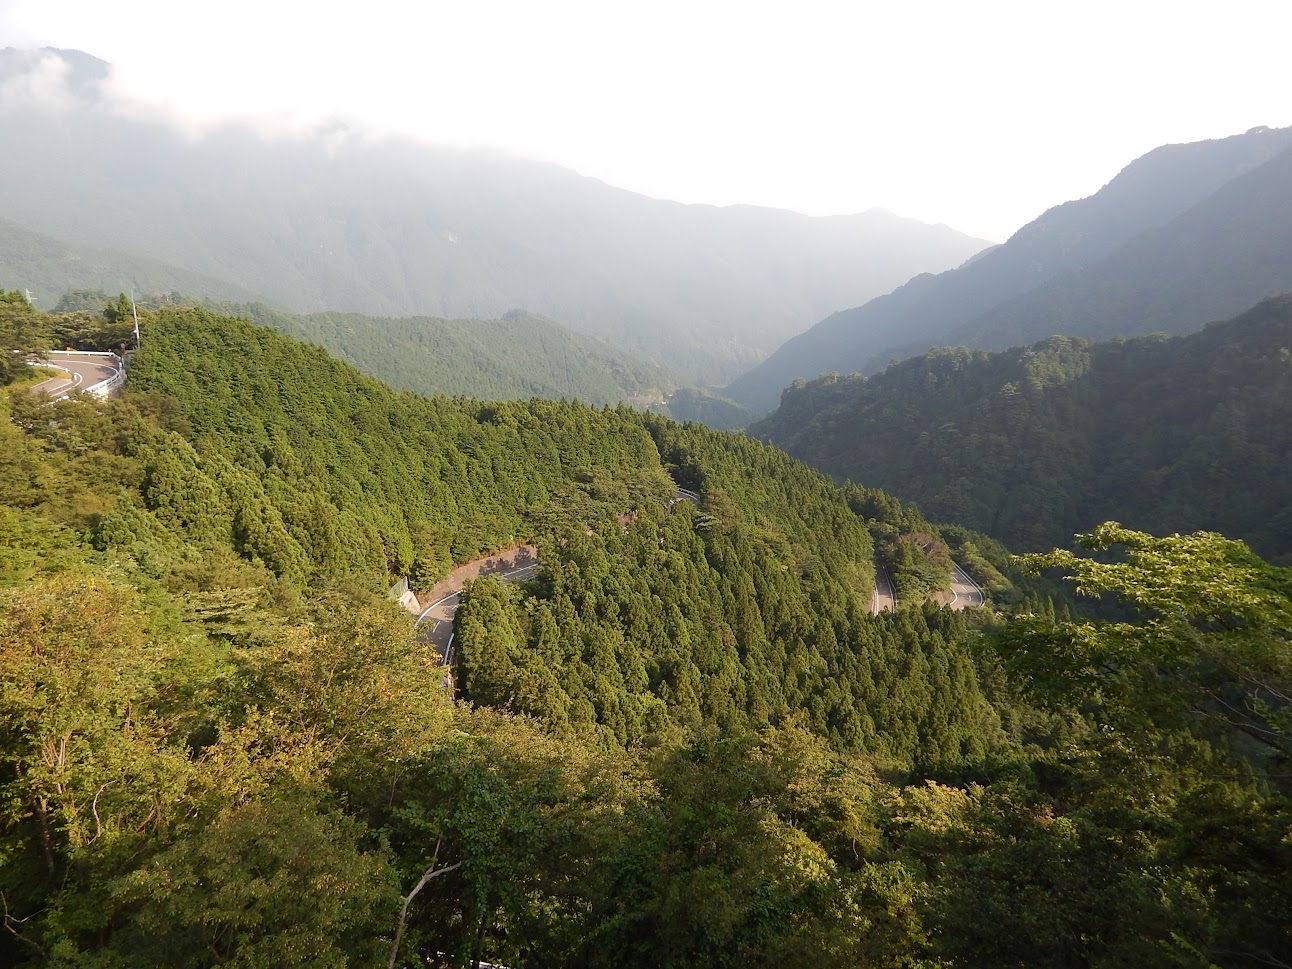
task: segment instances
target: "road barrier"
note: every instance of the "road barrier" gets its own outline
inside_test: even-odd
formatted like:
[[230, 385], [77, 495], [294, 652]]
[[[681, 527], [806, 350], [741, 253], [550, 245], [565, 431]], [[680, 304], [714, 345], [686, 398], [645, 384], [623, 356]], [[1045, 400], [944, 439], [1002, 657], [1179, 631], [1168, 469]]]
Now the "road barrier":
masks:
[[[956, 563], [952, 562], [953, 575], [958, 576], [962, 582], [967, 584], [973, 587], [977, 594], [979, 599], [978, 606], [985, 606], [987, 601], [985, 594], [977, 582], [961, 567]], [[958, 595], [953, 591], [953, 603], [958, 599]]]
[[[115, 370], [112, 375], [88, 386], [74, 386], [58, 397], [67, 397], [73, 390], [77, 390], [103, 397], [111, 396], [113, 391], [125, 383], [125, 372], [120, 357], [112, 352], [86, 351], [48, 351], [48, 356], [66, 360], [75, 359], [87, 359], [92, 362], [110, 366]], [[65, 372], [71, 371], [51, 361], [50, 366]]]

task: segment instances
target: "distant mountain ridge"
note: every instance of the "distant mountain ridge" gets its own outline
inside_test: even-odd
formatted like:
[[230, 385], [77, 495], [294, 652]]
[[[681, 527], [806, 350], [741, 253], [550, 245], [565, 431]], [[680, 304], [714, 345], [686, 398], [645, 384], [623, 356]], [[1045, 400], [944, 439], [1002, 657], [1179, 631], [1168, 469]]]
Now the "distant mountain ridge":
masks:
[[207, 303], [218, 312], [269, 326], [289, 336], [325, 347], [331, 354], [394, 388], [426, 395], [466, 396], [489, 400], [568, 399], [599, 406], [627, 402], [639, 405], [657, 404], [678, 385], [664, 370], [588, 336], [575, 333], [545, 318], [516, 311], [494, 320], [448, 320], [424, 317], [376, 318], [347, 313], [287, 314], [259, 304]]
[[101, 290], [112, 295], [123, 291], [167, 293], [176, 292], [219, 300], [254, 301], [264, 298], [229, 282], [179, 268], [157, 260], [94, 247], [69, 244], [24, 228], [0, 216], [0, 288], [17, 288], [32, 291], [40, 307], [51, 309], [66, 290]]
[[1140, 234], [1103, 259], [1066, 274], [983, 315], [951, 334], [950, 342], [995, 349], [1063, 332], [1099, 339], [1156, 332], [1178, 332], [1232, 315], [1259, 298], [1292, 290], [1292, 151], [1289, 147], [1256, 168], [1239, 175], [1167, 224]]
[[[122, 116], [83, 91], [94, 88], [95, 62], [79, 52], [44, 52], [75, 61], [73, 92], [57, 112], [10, 104], [12, 123], [0, 127], [7, 168], [0, 186], [0, 212], [23, 226], [76, 244], [109, 247], [230, 281], [287, 310], [363, 312], [370, 315], [490, 319], [517, 308], [546, 316], [663, 364], [685, 380], [722, 384], [828, 311], [884, 293], [917, 273], [956, 266], [986, 245], [943, 226], [930, 226], [880, 211], [826, 218], [745, 206], [722, 208], [652, 200], [551, 165], [432, 147], [408, 140], [364, 138], [341, 127], [267, 141], [247, 128], [229, 125], [192, 138], [161, 121]], [[0, 76], [31, 68], [32, 52], [0, 51]]]
[[774, 407], [780, 390], [795, 380], [829, 372], [873, 372], [892, 359], [922, 352], [931, 346], [959, 343], [988, 349], [1059, 333], [1097, 337], [1194, 328], [1213, 318], [1230, 315], [1292, 285], [1292, 130], [1258, 129], [1225, 139], [1158, 148], [1132, 163], [1096, 195], [1052, 208], [1001, 245], [940, 276], [922, 275], [891, 293], [826, 318], [731, 384], [723, 393], [762, 414]]
[[872, 377], [825, 377], [787, 389], [780, 409], [748, 432], [829, 473], [889, 492], [936, 521], [951, 521], [988, 533], [1018, 550], [1046, 549], [1108, 518], [1156, 533], [1214, 530], [1243, 539], [1265, 555], [1292, 562], [1292, 295], [1268, 300], [1236, 318], [1187, 335], [1097, 343], [1062, 336], [1000, 352], [946, 348], [903, 361]]

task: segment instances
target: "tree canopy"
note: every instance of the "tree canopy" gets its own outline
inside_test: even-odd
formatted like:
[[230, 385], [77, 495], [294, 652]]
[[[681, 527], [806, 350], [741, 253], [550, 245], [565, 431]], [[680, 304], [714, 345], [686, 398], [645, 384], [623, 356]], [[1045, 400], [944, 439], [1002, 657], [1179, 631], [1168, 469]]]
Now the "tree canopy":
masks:
[[1041, 551], [1111, 518], [1156, 533], [1212, 530], [1243, 539], [1276, 562], [1292, 555], [1290, 402], [1292, 398], [1292, 296], [1263, 302], [1245, 314], [1188, 336], [1099, 343], [1062, 337], [997, 353], [945, 348], [895, 364], [876, 377], [827, 377], [786, 390], [780, 411], [750, 430], [814, 466], [914, 503], [934, 521], [952, 521], [991, 535], [1019, 550]]
[[[188, 310], [149, 312], [124, 399], [43, 402], [10, 390], [0, 426], [0, 964], [31, 967], [507, 965], [630, 966], [1083, 966], [1275, 964], [1292, 946], [1288, 784], [1289, 574], [1214, 533], [1157, 538], [1107, 523], [1090, 534], [1085, 554], [1054, 551], [1024, 564], [1069, 573], [1084, 592], [1122, 595], [1130, 612], [1116, 620], [951, 612], [926, 603], [875, 617], [867, 612], [875, 546], [921, 533], [923, 518], [879, 492], [843, 488], [763, 444], [638, 412], [540, 401], [511, 405], [397, 394], [313, 349], [246, 323]], [[392, 571], [419, 561], [438, 565], [523, 536], [539, 540], [541, 568], [520, 586], [478, 579], [457, 615], [459, 696], [384, 590]], [[677, 500], [675, 483], [699, 494], [698, 504]]]

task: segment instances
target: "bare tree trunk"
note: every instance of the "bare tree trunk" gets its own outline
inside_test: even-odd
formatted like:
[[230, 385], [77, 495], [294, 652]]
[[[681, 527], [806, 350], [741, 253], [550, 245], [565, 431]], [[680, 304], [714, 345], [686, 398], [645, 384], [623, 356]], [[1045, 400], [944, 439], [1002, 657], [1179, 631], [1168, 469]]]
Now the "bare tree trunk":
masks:
[[436, 868], [440, 844], [438, 840], [435, 853], [431, 864], [407, 896], [403, 897], [397, 928], [387, 969], [394, 969], [399, 946], [405, 926], [408, 909], [412, 901], [430, 880], [459, 868], [463, 863], [462, 861], [443, 867]]
[[55, 875], [57, 869], [50, 830], [47, 802], [43, 796], [37, 799], [35, 807], [43, 852], [50, 875]]
[[19, 940], [33, 948], [43, 960], [47, 955], [45, 949], [31, 939], [19, 932], [16, 926], [22, 924], [27, 919], [18, 919], [12, 916], [9, 911], [6, 897], [0, 891], [0, 903], [3, 907], [3, 919], [5, 928]]

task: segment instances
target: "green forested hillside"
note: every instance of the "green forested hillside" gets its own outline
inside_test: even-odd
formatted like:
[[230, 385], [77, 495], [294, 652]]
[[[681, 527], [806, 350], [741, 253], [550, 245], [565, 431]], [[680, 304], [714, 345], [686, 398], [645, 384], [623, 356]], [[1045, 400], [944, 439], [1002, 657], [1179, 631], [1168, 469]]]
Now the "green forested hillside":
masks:
[[680, 422], [695, 421], [719, 430], [738, 429], [744, 427], [751, 419], [751, 412], [734, 401], [714, 392], [695, 388], [681, 388], [669, 396], [664, 403], [650, 408], [667, 415]]
[[98, 290], [114, 293], [132, 290], [139, 294], [180, 292], [203, 298], [245, 301], [257, 298], [249, 291], [231, 282], [176, 267], [156, 259], [114, 251], [109, 248], [70, 244], [30, 230], [0, 217], [0, 280], [32, 292], [36, 305], [48, 310], [54, 308], [64, 290]]
[[761, 445], [695, 428], [650, 421], [660, 453], [682, 482], [706, 495], [698, 514], [681, 501], [669, 513], [642, 514], [625, 529], [613, 520], [591, 535], [573, 535], [543, 549], [540, 571], [527, 596], [498, 583], [478, 583], [468, 595], [457, 622], [466, 697], [533, 714], [553, 724], [595, 722], [619, 743], [642, 743], [669, 721], [684, 725], [715, 724], [728, 733], [795, 716], [845, 750], [864, 750], [893, 763], [955, 763], [981, 752], [992, 717], [978, 693], [974, 671], [963, 646], [967, 630], [959, 614], [875, 619], [868, 614], [873, 578], [871, 536], [842, 496], [821, 479]]
[[1292, 297], [1280, 297], [1194, 335], [1096, 344], [1062, 337], [999, 353], [948, 348], [896, 364], [876, 377], [825, 378], [788, 389], [780, 410], [751, 430], [822, 470], [880, 488], [914, 503], [933, 520], [954, 521], [995, 536], [1015, 548], [1039, 549], [1066, 542], [1065, 537], [1111, 518], [1154, 533], [1210, 529], [1243, 538], [1264, 554], [1284, 559], [1292, 553], [1292, 373]]
[[[908, 607], [885, 617], [866, 613], [872, 538], [922, 527], [920, 518], [876, 491], [844, 490], [768, 446], [632, 411], [537, 401], [512, 405], [398, 394], [312, 348], [244, 322], [173, 308], [147, 316], [124, 400], [46, 402], [7, 391], [0, 433], [0, 965], [132, 967], [472, 965], [628, 967], [1221, 966], [1232, 953], [1268, 965], [1292, 945], [1287, 769], [1292, 577], [1215, 535], [1163, 539], [1103, 528], [1087, 544], [1124, 550], [1115, 567], [1059, 552], [1031, 564], [1075, 574], [1087, 592], [1119, 593], [1145, 614], [1114, 626]], [[383, 594], [391, 571], [435, 572], [454, 558], [531, 535], [543, 546], [540, 574], [519, 587], [478, 580], [457, 617], [463, 698], [452, 697], [437, 661]], [[672, 502], [674, 481], [699, 493], [701, 503]]]
[[536, 520], [579, 523], [577, 510], [581, 478], [596, 470], [656, 498], [669, 491], [661, 476], [654, 444], [641, 422], [625, 419], [625, 413], [541, 402], [488, 404], [465, 398], [431, 400], [409, 393], [399, 394], [329, 357], [323, 349], [299, 344], [263, 327], [197, 310], [160, 310], [146, 324], [144, 347], [135, 355], [130, 377], [131, 388], [171, 399], [186, 433], [234, 466], [233, 473], [250, 472], [289, 526], [283, 554], [295, 560], [299, 547], [310, 569], [403, 573], [423, 558], [442, 563], [448, 553], [461, 561], [524, 536]]
[[288, 314], [259, 304], [212, 304], [218, 312], [268, 325], [298, 339], [320, 344], [330, 353], [399, 390], [496, 400], [514, 400], [532, 397], [577, 399], [595, 405], [629, 402], [644, 404], [657, 402], [677, 384], [662, 368], [613, 348], [592, 337], [579, 335], [546, 318], [517, 311], [492, 320], [446, 320], [428, 317], [377, 318], [347, 313]]
[[[426, 317], [383, 319], [354, 314], [324, 313], [301, 316], [276, 310], [261, 303], [239, 303], [198, 299], [176, 292], [139, 294], [137, 304], [149, 310], [201, 305], [220, 314], [269, 326], [298, 339], [318, 344], [336, 357], [399, 390], [409, 390], [426, 395], [471, 396], [496, 400], [514, 400], [531, 398], [572, 399], [596, 405], [619, 403], [656, 404], [675, 383], [661, 369], [541, 317], [514, 311], [497, 320], [445, 320]], [[59, 345], [92, 349], [105, 339], [103, 307], [113, 316], [129, 317], [132, 305], [95, 288], [66, 290], [55, 304]], [[119, 346], [122, 339], [134, 339], [129, 326], [105, 345]]]
[[[600, 411], [545, 404], [508, 405], [399, 396], [268, 330], [198, 311], [169, 310], [151, 319], [131, 373], [131, 388], [170, 396], [193, 439], [223, 443], [209, 459], [202, 453], [187, 470], [194, 482], [172, 488], [230, 488], [220, 477], [240, 475], [255, 489], [253, 513], [232, 507], [233, 525], [254, 516], [247, 540], [272, 570], [296, 579], [319, 573], [433, 570], [447, 556], [460, 560], [523, 537], [602, 521], [609, 552], [576, 533], [549, 547], [540, 576], [552, 587], [513, 621], [472, 625], [469, 602], [459, 644], [466, 694], [529, 712], [551, 712], [551, 722], [601, 726], [622, 743], [638, 742], [672, 722], [757, 727], [810, 708], [813, 727], [853, 748], [876, 741], [872, 720], [893, 682], [870, 683], [869, 664], [902, 667], [911, 635], [869, 633], [873, 551], [869, 531], [827, 480], [759, 444], [626, 411]], [[954, 667], [947, 697], [932, 692], [891, 719], [917, 731], [934, 703], [945, 726], [886, 740], [899, 762], [921, 757], [958, 757], [964, 717], [975, 722], [973, 675], [966, 662], [929, 641], [933, 661]], [[660, 500], [671, 493], [660, 462], [706, 499], [699, 519], [683, 510], [662, 520]], [[594, 637], [566, 610], [606, 597], [603, 582], [634, 612], [596, 616]], [[635, 541], [625, 547], [615, 518], [597, 510], [594, 499], [621, 511], [654, 500], [628, 533]], [[560, 638], [535, 653], [516, 640], [520, 630]], [[599, 577], [589, 591], [566, 571], [590, 580], [612, 562], [624, 572], [617, 581]], [[226, 516], [216, 507], [192, 513], [195, 527]], [[503, 646], [512, 655], [484, 657]], [[875, 656], [856, 668], [858, 654]]]

